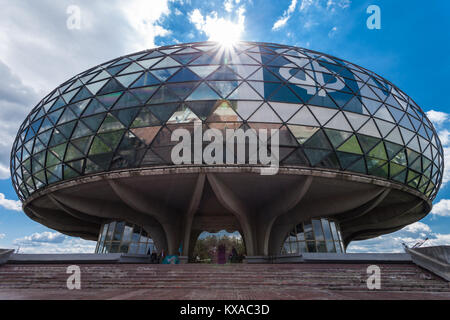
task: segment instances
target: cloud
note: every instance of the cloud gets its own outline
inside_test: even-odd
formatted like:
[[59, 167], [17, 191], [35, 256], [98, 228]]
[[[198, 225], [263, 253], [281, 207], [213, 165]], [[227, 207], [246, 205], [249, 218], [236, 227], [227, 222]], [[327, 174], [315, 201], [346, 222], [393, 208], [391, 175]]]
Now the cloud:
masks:
[[318, 3], [314, 0], [302, 0], [300, 6], [299, 10], [301, 11], [305, 11], [306, 10], [310, 7], [316, 3]]
[[2, 233], [0, 233], [0, 239], [4, 239], [6, 236], [6, 234]]
[[17, 211], [22, 211], [22, 205], [20, 201], [6, 199], [4, 194], [2, 193], [0, 193], [0, 206], [8, 210]]
[[431, 111], [426, 112], [428, 119], [436, 125], [439, 126], [443, 124], [444, 122], [448, 120], [449, 116], [449, 114], [442, 112], [433, 110], [429, 110]]
[[290, 5], [287, 10], [285, 10], [282, 17], [277, 20], [274, 24], [272, 28], [272, 30], [277, 30], [281, 28], [286, 25], [287, 21], [289, 20], [297, 5], [297, 0], [292, 0]]
[[329, 38], [333, 38], [337, 33], [338, 29], [335, 25], [329, 32], [328, 35]]
[[431, 214], [438, 216], [449, 217], [450, 217], [450, 200], [448, 199], [441, 199], [438, 203], [434, 204], [432, 209]]
[[417, 243], [422, 241], [427, 238], [429, 239], [425, 242], [425, 246], [449, 245], [450, 241], [450, 234], [444, 234], [434, 233], [430, 227], [426, 224], [421, 222], [416, 222], [396, 232], [371, 239], [362, 241], [352, 241], [347, 249], [347, 253], [355, 253], [362, 252], [360, 253], [375, 252], [404, 252], [402, 242], [411, 247]]
[[153, 47], [157, 38], [169, 36], [171, 31], [163, 27], [164, 19], [172, 13], [169, 7], [170, 0], [131, 0], [94, 1], [79, 5], [81, 22], [79, 31], [67, 29], [67, 21], [70, 16], [67, 12], [67, 8], [75, 3], [70, 0], [43, 0], [39, 1], [2, 1], [2, 19], [0, 19], [0, 89], [0, 131], [2, 135], [0, 141], [0, 179], [9, 178], [9, 157], [13, 140], [21, 123], [32, 108], [46, 95], [56, 87], [73, 76], [98, 64], [122, 55]]
[[242, 6], [236, 10], [236, 19], [230, 20], [218, 17], [218, 13], [214, 11], [205, 17], [198, 8], [189, 13], [189, 20], [196, 28], [200, 32], [205, 34], [210, 41], [227, 42], [232, 42], [240, 39], [245, 30], [245, 8]]
[[70, 237], [57, 232], [52, 232], [46, 231], [41, 233], [34, 233], [31, 235], [16, 239], [13, 241], [13, 245], [20, 247], [20, 252], [23, 253], [94, 253], [97, 242], [84, 240], [79, 238]]

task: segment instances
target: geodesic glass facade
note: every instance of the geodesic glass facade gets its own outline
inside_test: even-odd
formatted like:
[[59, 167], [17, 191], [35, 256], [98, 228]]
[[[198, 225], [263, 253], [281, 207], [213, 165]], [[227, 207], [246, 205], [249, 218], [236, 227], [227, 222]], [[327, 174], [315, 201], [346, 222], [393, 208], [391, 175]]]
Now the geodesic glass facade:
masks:
[[246, 128], [268, 128], [280, 130], [280, 165], [316, 167], [347, 171], [380, 177], [407, 185], [434, 199], [442, 179], [443, 163], [443, 150], [434, 128], [421, 109], [404, 93], [388, 81], [367, 70], [338, 58], [304, 49], [274, 44], [241, 42], [228, 50], [215, 43], [206, 42], [163, 47], [118, 58], [86, 71], [65, 82], [38, 103], [21, 126], [13, 146], [11, 157], [12, 181], [22, 201], [36, 191], [52, 184], [96, 173], [131, 168], [172, 165], [170, 151], [174, 144], [170, 139], [171, 132], [178, 127], [189, 127], [195, 121], [201, 121], [205, 129]]

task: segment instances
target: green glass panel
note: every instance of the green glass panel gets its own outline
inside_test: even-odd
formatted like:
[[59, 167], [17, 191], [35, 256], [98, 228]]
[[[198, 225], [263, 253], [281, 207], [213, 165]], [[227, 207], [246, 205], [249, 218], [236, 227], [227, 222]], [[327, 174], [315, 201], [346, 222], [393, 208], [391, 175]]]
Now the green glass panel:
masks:
[[407, 148], [406, 150], [408, 161], [409, 164], [415, 163], [413, 162], [421, 155], [416, 152], [411, 150], [412, 149]]
[[401, 165], [406, 166], [407, 166], [407, 159], [406, 155], [405, 150], [403, 150], [396, 154], [395, 157], [391, 161]]
[[89, 152], [89, 156], [98, 154], [107, 153], [112, 151], [110, 147], [102, 141], [99, 137], [95, 137]]
[[47, 172], [49, 172], [60, 180], [62, 179], [62, 166], [63, 165], [59, 164], [55, 166], [53, 166], [47, 169]]
[[101, 134], [99, 136], [107, 145], [111, 147], [112, 151], [113, 150], [116, 148], [120, 141], [125, 131], [126, 130], [119, 130], [121, 131], [117, 131]]
[[330, 154], [330, 151], [326, 150], [310, 149], [305, 148], [304, 151], [309, 160], [311, 164], [311, 166], [315, 166], [319, 163]]
[[78, 176], [80, 174], [67, 165], [64, 165], [64, 178], [65, 180], [74, 178]]
[[71, 138], [70, 137], [77, 122], [78, 121], [73, 121], [69, 123], [67, 123], [65, 124], [57, 127], [57, 128], [60, 132], [62, 134], [67, 138]]
[[84, 120], [79, 120], [81, 121], [89, 127], [92, 131], [96, 132], [101, 124], [104, 118], [105, 118], [105, 114], [100, 114], [98, 115], [92, 116], [82, 119]]
[[124, 127], [122, 123], [115, 118], [110, 114], [108, 114], [105, 119], [98, 131], [100, 133], [122, 129], [124, 129]]
[[388, 174], [389, 166], [386, 162], [386, 164], [380, 167], [370, 170], [369, 169], [369, 174], [372, 174], [380, 177], [387, 178], [388, 178]]
[[90, 136], [79, 139], [73, 140], [71, 142], [76, 148], [82, 152], [82, 153], [87, 154], [88, 151], [90, 147], [93, 136]]
[[77, 127], [73, 133], [72, 137], [71, 138], [73, 139], [78, 138], [92, 134], [93, 134], [93, 131], [88, 127], [80, 121], [79, 121], [77, 125]]
[[324, 130], [331, 142], [334, 147], [336, 148], [339, 146], [353, 134], [347, 132], [336, 130], [328, 129], [324, 129]]
[[413, 162], [415, 163], [410, 164], [409, 167], [413, 170], [420, 172], [422, 172], [421, 157], [419, 157]]
[[319, 148], [331, 150], [333, 149], [328, 140], [326, 136], [322, 130], [319, 130], [309, 139], [304, 143], [305, 148], [306, 147]]
[[347, 170], [355, 172], [364, 173], [365, 175], [366, 171], [366, 167], [365, 162], [363, 157], [362, 159], [361, 159], [357, 161], [352, 165], [345, 170]]
[[380, 142], [380, 140], [381, 139], [359, 134], [357, 134], [358, 139], [364, 152], [364, 153], [368, 153], [374, 146]]
[[395, 163], [391, 162], [390, 165], [390, 174], [391, 178], [396, 176], [401, 172], [406, 169], [406, 167], [401, 165], [399, 165]]
[[403, 148], [404, 147], [400, 145], [386, 141], [384, 141], [389, 161], [390, 160], [392, 160]]
[[379, 144], [370, 151], [368, 155], [375, 158], [386, 160], [388, 159], [386, 153], [385, 148], [383, 142], [380, 142]]
[[90, 156], [88, 160], [86, 161], [86, 165], [85, 172], [90, 173], [98, 171], [103, 171], [108, 170], [113, 154], [114, 153], [103, 153], [105, 154], [94, 155]]
[[358, 154], [362, 155], [363, 153], [357, 139], [356, 138], [354, 135], [349, 139], [337, 149], [339, 151], [351, 153]]
[[80, 160], [71, 162], [68, 163], [68, 165], [77, 171], [81, 173], [83, 169], [84, 159]]
[[83, 153], [79, 150], [72, 144], [69, 144], [65, 156], [64, 161], [70, 161], [76, 159], [83, 158]]
[[379, 167], [385, 164], [387, 162], [379, 159], [371, 158], [367, 157], [369, 158], [366, 158], [367, 164], [367, 166], [369, 173]]
[[161, 124], [161, 121], [153, 115], [153, 114], [149, 111], [154, 108], [147, 107], [143, 109], [142, 109], [138, 116], [135, 118], [131, 126], [131, 128], [145, 127], [150, 126], [156, 126]]
[[64, 158], [64, 154], [66, 149], [67, 143], [65, 143], [60, 145], [59, 145], [50, 149], [59, 159], [63, 159]]
[[362, 158], [360, 157], [362, 156], [350, 153], [342, 152], [337, 151], [336, 153], [338, 157], [342, 167], [344, 169], [348, 168], [349, 166], [358, 160]]

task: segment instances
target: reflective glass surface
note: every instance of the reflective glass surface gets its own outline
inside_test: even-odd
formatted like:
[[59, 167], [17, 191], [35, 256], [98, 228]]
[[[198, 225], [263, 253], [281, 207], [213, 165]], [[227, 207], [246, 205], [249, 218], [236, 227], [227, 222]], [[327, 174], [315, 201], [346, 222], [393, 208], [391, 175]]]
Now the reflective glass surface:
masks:
[[156, 252], [156, 249], [151, 238], [144, 229], [138, 226], [121, 221], [119, 222], [113, 221], [102, 225], [99, 236], [95, 253], [118, 253], [141, 254], [146, 254]]
[[322, 218], [320, 219], [313, 219], [310, 221], [299, 223], [286, 237], [281, 253], [284, 254], [292, 254], [306, 252], [317, 252], [340, 253], [345, 253], [345, 249], [340, 234], [339, 226], [337, 222], [329, 219]]
[[178, 126], [189, 129], [194, 121], [201, 121], [205, 129], [248, 128], [280, 128], [280, 166], [306, 166], [348, 171], [375, 176], [404, 184], [434, 199], [441, 183], [443, 168], [443, 150], [437, 134], [430, 121], [412, 99], [391, 83], [366, 69], [334, 57], [300, 48], [273, 44], [242, 42], [227, 50], [215, 43], [207, 42], [163, 47], [116, 59], [86, 71], [63, 83], [35, 106], [19, 129], [11, 154], [11, 171], [13, 183], [20, 198], [24, 200], [37, 190], [58, 182], [96, 173], [129, 168], [172, 165], [170, 157], [170, 134]]

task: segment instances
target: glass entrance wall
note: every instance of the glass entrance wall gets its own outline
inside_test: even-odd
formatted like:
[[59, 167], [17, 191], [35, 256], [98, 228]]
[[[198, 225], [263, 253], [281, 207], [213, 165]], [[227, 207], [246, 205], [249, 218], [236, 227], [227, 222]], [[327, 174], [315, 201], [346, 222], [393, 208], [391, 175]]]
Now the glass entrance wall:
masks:
[[339, 225], [336, 221], [324, 218], [314, 219], [300, 223], [288, 234], [281, 251], [281, 254], [291, 254], [307, 252], [343, 253], [345, 253], [345, 249], [343, 243]]
[[99, 237], [95, 253], [119, 253], [142, 254], [147, 254], [150, 249], [150, 253], [156, 252], [156, 248], [150, 236], [142, 227], [122, 221], [114, 221], [103, 224]]

